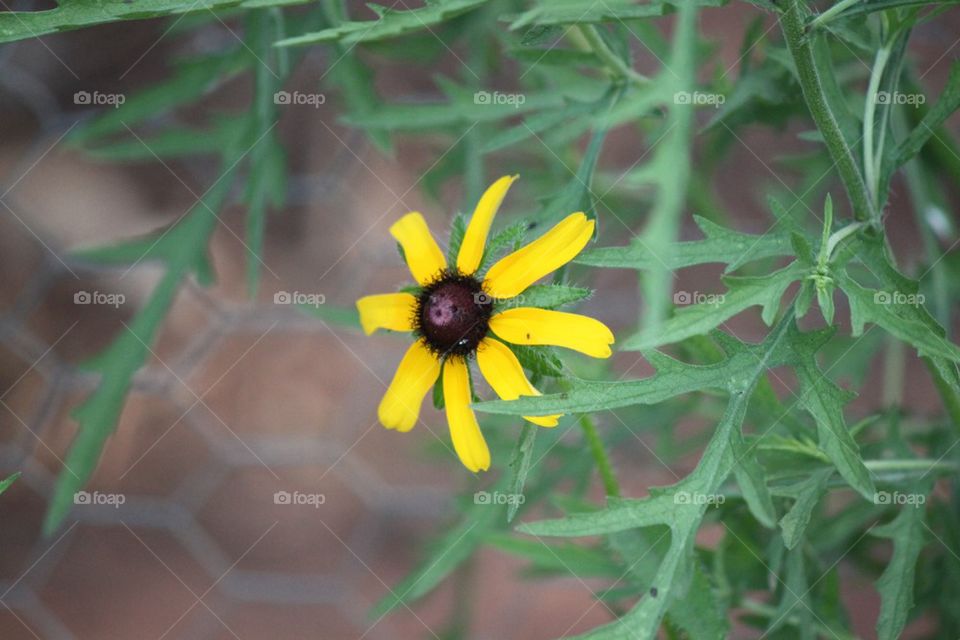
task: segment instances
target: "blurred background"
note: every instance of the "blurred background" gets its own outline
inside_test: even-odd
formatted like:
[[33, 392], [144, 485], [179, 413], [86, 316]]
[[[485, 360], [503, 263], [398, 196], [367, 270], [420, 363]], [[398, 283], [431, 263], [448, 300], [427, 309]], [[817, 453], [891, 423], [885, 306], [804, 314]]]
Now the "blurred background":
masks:
[[[77, 424], [69, 413], [96, 387], [97, 377], [79, 366], [126, 330], [162, 276], [156, 263], [108, 269], [77, 257], [80, 250], [108, 245], [162, 228], [183, 216], [220, 176], [218, 165], [203, 158], [142, 157], [125, 162], [110, 162], [70, 145], [71, 131], [113, 107], [84, 103], [78, 93], [128, 96], [169, 76], [174, 59], [237, 43], [245, 35], [243, 22], [229, 13], [203, 20], [132, 21], [0, 45], [0, 474], [24, 473], [0, 501], [0, 639], [242, 638], [440, 638], [451, 628], [469, 628], [467, 637], [545, 639], [582, 632], [611, 618], [593, 596], [602, 585], [576, 577], [526, 581], [523, 561], [485, 547], [469, 567], [416, 606], [370, 617], [370, 608], [393, 589], [456, 514], [455, 501], [490, 484], [464, 471], [449, 450], [445, 419], [425, 401], [422, 425], [407, 435], [386, 431], [376, 423], [376, 405], [408, 342], [389, 334], [367, 338], [347, 325], [356, 297], [395, 289], [409, 279], [387, 230], [402, 213], [419, 209], [443, 240], [454, 213], [471, 208], [470, 191], [457, 179], [433, 179], [438, 163], [449, 154], [463, 154], [464, 137], [401, 135], [388, 155], [341, 119], [350, 109], [339, 92], [322, 81], [339, 60], [336, 49], [312, 46], [298, 61], [284, 89], [323, 95], [322, 104], [281, 104], [275, 132], [288, 156], [287, 204], [269, 214], [262, 256], [262, 282], [255, 300], [247, 296], [244, 206], [223, 207], [210, 247], [216, 284], [202, 288], [191, 277], [179, 289], [146, 364], [139, 372], [87, 491], [119, 497], [123, 504], [78, 504], [50, 537], [40, 535], [44, 514]], [[769, 226], [763, 195], [799, 181], [776, 157], [802, 148], [797, 128], [751, 127], [704, 189], [738, 229], [759, 234]], [[432, 62], [393, 60], [375, 50], [363, 53], [379, 96], [413, 103], [438, 96], [434, 74], [457, 75], [470, 48], [439, 29]], [[613, 455], [628, 496], [690, 471], [698, 457], [665, 454], [664, 429], [697, 434], [710, 425], [631, 424], [636, 436], [619, 440]], [[575, 278], [598, 291], [580, 310], [606, 322], [619, 335], [632, 331], [640, 304], [635, 276], [625, 271], [580, 269]], [[627, 232], [607, 216], [634, 195], [616, 190], [616, 179], [648, 151], [642, 139], [627, 130], [608, 139], [599, 164], [612, 192], [598, 208], [602, 244], [625, 244]], [[928, 94], [939, 93], [957, 49], [960, 18], [955, 11], [919, 28], [911, 43]], [[715, 43], [718, 67], [737, 73], [742, 34], [759, 12], [745, 3], [702, 14], [700, 28]], [[211, 112], [249, 109], [252, 79], [239, 76], [210, 87], [199, 102], [170, 116], [187, 127]], [[526, 160], [518, 153], [485, 171], [487, 181], [512, 172], [522, 175], [502, 208], [504, 220], [528, 213], [546, 193], [525, 180]], [[902, 265], [921, 246], [903, 187], [896, 184], [888, 222]], [[852, 572], [845, 586], [858, 635], [871, 637], [880, 599]], [[937, 398], [922, 378], [907, 376], [907, 402], [921, 411], [937, 411]], [[698, 268], [679, 275], [677, 288], [717, 291], [717, 270]], [[613, 361], [614, 376], [641, 377], [652, 371], [639, 354], [619, 354]], [[505, 445], [495, 457], [492, 476], [503, 470], [518, 423], [490, 421]], [[325, 310], [306, 314], [274, 296], [282, 292], [321, 296]], [[850, 360], [849, 375], [869, 377], [873, 343], [865, 341]], [[730, 324], [744, 339], [761, 337], [764, 326], [753, 315]], [[658, 63], [639, 39], [632, 44], [641, 71]], [[504, 67], [487, 88], [508, 90], [518, 70]], [[630, 415], [597, 415], [602, 431], [616, 431]], [[558, 437], [575, 445], [581, 440], [572, 423], [562, 423]], [[2, 8], [36, 12], [52, 3], [23, 1]], [[311, 504], [284, 504], [277, 494], [317, 496]], [[642, 225], [643, 207], [621, 215], [634, 230]], [[358, 3], [349, 10], [353, 19], [373, 19], [375, 15]], [[687, 215], [683, 238], [700, 236]], [[762, 29], [777, 28], [768, 15]], [[658, 23], [668, 34], [670, 18]]]

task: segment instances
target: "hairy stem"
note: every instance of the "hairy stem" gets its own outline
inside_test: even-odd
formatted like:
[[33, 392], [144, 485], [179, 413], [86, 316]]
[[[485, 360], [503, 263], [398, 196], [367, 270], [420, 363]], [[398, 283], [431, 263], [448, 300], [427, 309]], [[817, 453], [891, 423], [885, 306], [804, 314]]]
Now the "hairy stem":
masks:
[[606, 495], [620, 497], [620, 488], [604, 445], [594, 424], [589, 415], [583, 414], [579, 421], [604, 485]]
[[866, 185], [858, 167], [853, 152], [844, 137], [837, 120], [828, 102], [822, 85], [804, 23], [805, 10], [801, 0], [786, 0], [786, 10], [782, 17], [781, 24], [786, 41], [797, 69], [798, 76], [805, 102], [835, 164], [846, 190], [857, 220], [870, 222], [879, 226], [879, 216], [872, 204]]

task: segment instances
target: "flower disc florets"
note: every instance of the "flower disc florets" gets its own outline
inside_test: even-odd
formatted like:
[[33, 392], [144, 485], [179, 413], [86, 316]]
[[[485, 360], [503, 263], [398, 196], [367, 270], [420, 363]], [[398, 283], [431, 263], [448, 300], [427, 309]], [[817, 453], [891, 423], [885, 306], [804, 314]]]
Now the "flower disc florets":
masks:
[[493, 308], [490, 298], [483, 290], [481, 282], [474, 277], [447, 270], [423, 288], [417, 298], [414, 323], [415, 329], [433, 353], [440, 357], [456, 356], [467, 357], [473, 354], [482, 339], [487, 335]]

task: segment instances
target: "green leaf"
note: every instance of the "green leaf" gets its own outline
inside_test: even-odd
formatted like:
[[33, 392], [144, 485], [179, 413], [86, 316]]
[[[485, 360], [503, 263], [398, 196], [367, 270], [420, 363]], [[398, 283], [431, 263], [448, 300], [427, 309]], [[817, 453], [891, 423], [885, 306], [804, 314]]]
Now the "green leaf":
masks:
[[378, 20], [344, 22], [338, 26], [276, 42], [277, 47], [300, 46], [328, 42], [339, 42], [349, 46], [361, 42], [368, 42], [397, 37], [430, 28], [482, 5], [487, 0], [436, 0], [422, 7], [401, 11], [373, 4], [367, 5], [378, 14]]
[[493, 235], [486, 244], [480, 266], [478, 268], [478, 273], [483, 273], [494, 261], [502, 256], [519, 248], [523, 241], [526, 233], [531, 225], [524, 221], [517, 221], [505, 227]]
[[794, 324], [790, 331], [788, 346], [800, 388], [799, 402], [816, 421], [818, 437], [820, 447], [833, 463], [845, 480], [868, 500], [873, 500], [876, 489], [868, 471], [864, 465], [857, 445], [846, 425], [843, 414], [843, 407], [854, 395], [840, 388], [821, 372], [816, 362], [815, 354], [832, 332], [822, 332], [801, 334]]
[[333, 305], [323, 304], [318, 306], [308, 305], [298, 305], [298, 310], [306, 314], [319, 319], [325, 322], [335, 325], [358, 330], [360, 329], [359, 314], [355, 306], [343, 307]]
[[121, 0], [71, 0], [60, 3], [56, 8], [39, 11], [20, 11], [0, 13], [0, 42], [8, 42], [122, 20], [139, 20], [193, 12], [200, 12], [239, 7], [249, 9], [264, 7], [302, 4], [306, 0], [139, 0], [132, 2]]
[[861, 286], [846, 275], [839, 277], [839, 283], [850, 301], [852, 333], [854, 337], [863, 335], [865, 323], [875, 323], [895, 337], [915, 347], [921, 356], [946, 358], [960, 363], [960, 348], [943, 337], [942, 329], [938, 330], [931, 328], [927, 321], [930, 317], [915, 294], [896, 289], [881, 290], [869, 289]]
[[382, 129], [393, 131], [422, 131], [454, 126], [459, 127], [488, 122], [495, 122], [542, 109], [557, 108], [563, 104], [564, 95], [555, 91], [523, 93], [524, 99], [513, 103], [485, 101], [480, 91], [476, 98], [474, 93], [459, 95], [447, 102], [431, 102], [419, 104], [406, 104], [388, 103], [363, 113], [351, 113], [342, 118], [346, 124], [367, 130]]
[[621, 247], [605, 247], [588, 250], [577, 257], [574, 262], [586, 265], [613, 268], [629, 268], [643, 271], [651, 269], [661, 259], [665, 260], [668, 269], [673, 270], [700, 264], [715, 263], [729, 263], [724, 271], [728, 273], [752, 261], [768, 257], [792, 255], [789, 230], [777, 224], [769, 233], [761, 235], [745, 234], [722, 227], [695, 214], [694, 219], [705, 236], [704, 240], [677, 243], [664, 257], [660, 251], [636, 238], [631, 244]]
[[468, 222], [466, 216], [461, 213], [457, 213], [454, 217], [451, 223], [451, 228], [448, 242], [447, 259], [447, 264], [456, 264], [457, 258], [466, 230]]
[[[166, 271], [144, 306], [107, 349], [85, 364], [86, 368], [100, 374], [99, 385], [73, 413], [79, 427], [64, 461], [65, 469], [59, 475], [43, 525], [44, 534], [49, 535], [62, 523], [73, 504], [74, 493], [82, 488], [93, 472], [108, 438], [114, 430], [135, 373], [143, 365], [182, 280], [206, 260], [207, 244], [217, 221], [215, 213], [224, 203], [236, 170], [236, 161], [231, 153], [227, 158], [222, 176], [208, 191], [190, 213], [158, 239], [156, 253], [167, 257]], [[130, 245], [126, 245], [121, 253], [129, 254]]]
[[493, 533], [488, 536], [486, 542], [495, 548], [525, 559], [533, 563], [533, 568], [538, 571], [545, 571], [562, 575], [573, 575], [581, 579], [590, 577], [616, 579], [622, 576], [623, 570], [610, 559], [608, 555], [600, 550], [569, 543], [556, 544], [540, 540], [526, 539], [502, 533]]
[[[114, 109], [106, 109], [95, 118], [75, 129], [67, 138], [73, 143], [87, 145], [96, 139], [119, 133], [129, 136], [129, 127], [162, 115], [179, 106], [189, 104], [235, 76], [251, 63], [239, 48], [227, 52], [187, 59], [178, 63], [171, 77], [151, 85], [131, 95], [125, 95], [125, 102]], [[172, 138], [162, 138], [156, 141], [158, 145], [182, 149], [186, 143], [171, 132]], [[124, 150], [130, 153], [135, 147], [131, 144], [126, 147], [120, 147], [117, 153], [121, 157]], [[0, 14], [0, 21], [6, 16], [12, 14]], [[138, 153], [142, 150], [143, 145], [139, 143]], [[211, 135], [218, 134], [214, 130]]]
[[[900, 513], [891, 522], [872, 528], [871, 534], [893, 540], [894, 547], [893, 554], [884, 571], [875, 584], [881, 596], [881, 610], [876, 626], [879, 640], [893, 640], [899, 637], [906, 624], [908, 613], [913, 606], [915, 569], [919, 555], [925, 545], [924, 518], [926, 509], [925, 504], [906, 504], [900, 508]], [[913, 491], [918, 495], [928, 496], [932, 485], [928, 481], [914, 485]]]
[[246, 130], [249, 125], [248, 117], [240, 118], [222, 118], [209, 127], [203, 129], [179, 128], [166, 130], [154, 135], [136, 137], [132, 139], [122, 139], [104, 144], [91, 144], [84, 150], [91, 156], [97, 159], [114, 162], [139, 161], [154, 163], [158, 161], [201, 155], [210, 155], [219, 154], [220, 150], [235, 143]]
[[484, 503], [479, 504], [474, 502], [467, 509], [459, 523], [442, 536], [415, 570], [391, 589], [391, 593], [375, 604], [368, 615], [377, 620], [405, 602], [409, 604], [427, 594], [463, 563], [470, 558], [485, 541], [499, 520], [500, 509]]
[[[534, 449], [534, 445], [538, 429], [537, 425], [524, 421], [522, 428], [509, 464], [510, 470], [510, 493], [514, 496], [523, 495], [524, 485], [530, 470]], [[512, 522], [520, 506], [520, 500], [508, 501], [507, 514], [507, 523]]]
[[[640, 4], [633, 0], [607, 0], [603, 2], [593, 2], [589, 0], [537, 0], [536, 4], [515, 19], [509, 27], [513, 30], [532, 25], [576, 24], [606, 22], [616, 22], [633, 19], [657, 17], [671, 12], [682, 3], [678, 0], [652, 0]], [[690, 4], [698, 6], [720, 6], [726, 0], [689, 0]]]
[[9, 476], [5, 479], [0, 482], [0, 494], [4, 493], [21, 475], [21, 472], [16, 472]]
[[880, 188], [882, 193], [886, 194], [892, 174], [901, 166], [917, 155], [946, 119], [952, 115], [960, 106], [960, 62], [955, 61], [951, 66], [946, 86], [937, 101], [930, 109], [919, 123], [897, 147], [896, 152], [884, 158], [884, 162], [881, 169]]
[[285, 54], [270, 47], [272, 37], [283, 32], [283, 18], [275, 9], [250, 13], [246, 22], [249, 44], [260, 63], [253, 67], [254, 85], [253, 109], [249, 119], [248, 148], [250, 178], [247, 182], [244, 197], [248, 207], [246, 222], [246, 276], [248, 296], [255, 299], [259, 287], [267, 212], [269, 206], [280, 208], [284, 205], [286, 190], [286, 155], [275, 128], [279, 115], [275, 97], [282, 85], [282, 80], [274, 70], [285, 66]]
[[[695, 470], [673, 486], [651, 489], [649, 497], [642, 499], [609, 499], [607, 508], [598, 512], [576, 513], [561, 519], [522, 524], [519, 530], [538, 536], [582, 536], [607, 534], [642, 527], [665, 525], [671, 529], [670, 547], [663, 557], [652, 582], [657, 590], [657, 597], [644, 596], [633, 609], [612, 623], [598, 628], [580, 637], [605, 640], [655, 637], [661, 620], [672, 603], [683, 596], [692, 569], [693, 547], [696, 535], [708, 507], [708, 498], [719, 493], [722, 484], [737, 464], [731, 434], [741, 427], [752, 391], [765, 370], [783, 357], [782, 345], [794, 318], [789, 313], [761, 345], [740, 345], [729, 358], [751, 358], [737, 374], [726, 378], [720, 386], [729, 392], [729, 402], [709, 443]], [[732, 350], [737, 341], [730, 339], [726, 346]]]
[[704, 334], [720, 326], [729, 319], [750, 307], [758, 305], [763, 307], [763, 320], [770, 325], [780, 308], [780, 301], [788, 286], [805, 275], [807, 269], [797, 261], [768, 275], [744, 277], [726, 276], [723, 281], [730, 287], [724, 294], [701, 294], [697, 292], [678, 292], [674, 294], [674, 300], [685, 303], [695, 300], [695, 296], [704, 295], [705, 302], [680, 308], [674, 315], [655, 331], [647, 329], [624, 340], [621, 350], [642, 350], [680, 341], [695, 335]]
[[518, 307], [535, 307], [549, 309], [553, 309], [589, 298], [593, 294], [591, 289], [566, 285], [553, 284], [547, 285], [532, 285], [519, 295], [499, 302], [498, 309], [504, 309]]
[[802, 539], [811, 518], [813, 510], [826, 491], [827, 482], [833, 473], [833, 469], [828, 468], [815, 471], [807, 478], [788, 491], [796, 498], [793, 505], [782, 518], [779, 523], [782, 532], [784, 544], [787, 549], [794, 549]]
[[558, 377], [565, 377], [567, 373], [562, 362], [556, 355], [554, 350], [550, 347], [517, 345], [511, 344], [510, 347], [520, 362], [522, 366], [536, 376]]

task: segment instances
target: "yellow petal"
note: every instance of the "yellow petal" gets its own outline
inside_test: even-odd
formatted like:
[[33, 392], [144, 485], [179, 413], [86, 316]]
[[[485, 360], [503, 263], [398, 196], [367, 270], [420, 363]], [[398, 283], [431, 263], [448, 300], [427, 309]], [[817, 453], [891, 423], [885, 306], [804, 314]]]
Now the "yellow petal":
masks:
[[490, 268], [485, 277], [484, 289], [495, 298], [510, 298], [522, 293], [526, 288], [537, 280], [561, 267], [575, 257], [584, 247], [592, 236], [594, 228], [594, 221], [587, 218], [584, 213], [578, 212], [570, 215], [539, 238], [501, 259]]
[[416, 424], [423, 398], [440, 375], [440, 363], [421, 341], [417, 340], [407, 351], [400, 363], [392, 381], [381, 401], [378, 410], [379, 420], [386, 428], [408, 431]]
[[[486, 380], [501, 399], [506, 400], [513, 400], [523, 396], [537, 396], [541, 393], [531, 385], [523, 371], [522, 366], [510, 348], [501, 342], [488, 337], [482, 340], [477, 351], [477, 362], [481, 372]], [[537, 417], [524, 416], [525, 419], [540, 426], [549, 427], [556, 426], [562, 414]]]
[[487, 237], [493, 220], [509, 188], [519, 176], [504, 176], [492, 184], [485, 192], [477, 204], [465, 233], [457, 258], [457, 266], [460, 272], [470, 274], [474, 273], [480, 265]]
[[490, 453], [480, 429], [473, 411], [470, 407], [471, 392], [466, 362], [458, 358], [448, 358], [443, 365], [443, 383], [444, 399], [448, 423], [454, 448], [464, 466], [474, 472], [489, 469]]
[[529, 307], [520, 307], [506, 310], [493, 316], [490, 321], [490, 327], [497, 336], [511, 343], [526, 345], [551, 345], [569, 348], [593, 357], [606, 358], [611, 355], [610, 345], [614, 343], [614, 335], [601, 321], [582, 315]]
[[425, 220], [419, 212], [410, 212], [391, 226], [390, 233], [402, 246], [407, 263], [416, 281], [422, 285], [427, 284], [446, 268], [446, 261], [442, 252], [430, 232]]
[[370, 335], [378, 329], [387, 329], [397, 331], [412, 331], [416, 302], [416, 298], [408, 293], [393, 293], [366, 296], [357, 300], [356, 305], [359, 313], [361, 326], [366, 335]]

